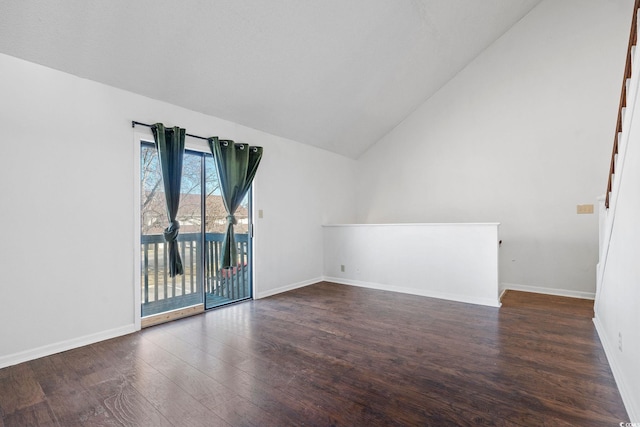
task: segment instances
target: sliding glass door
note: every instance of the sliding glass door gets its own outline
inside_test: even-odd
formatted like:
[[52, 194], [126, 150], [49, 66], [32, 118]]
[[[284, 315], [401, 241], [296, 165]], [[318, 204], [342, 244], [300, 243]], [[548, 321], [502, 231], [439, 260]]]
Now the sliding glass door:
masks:
[[177, 218], [180, 223], [179, 246], [185, 273], [170, 279], [168, 273], [166, 244], [162, 235], [167, 222], [163, 185], [155, 145], [142, 141], [141, 148], [141, 307], [143, 317], [202, 304], [208, 309], [252, 297], [250, 266], [250, 235], [251, 222], [248, 196], [237, 212], [236, 238], [240, 255], [238, 265], [226, 270], [219, 270], [219, 258], [227, 216], [219, 189], [219, 183], [212, 156], [207, 153], [187, 150], [184, 157], [180, 204]]
[[238, 264], [230, 269], [220, 271], [218, 267], [220, 261], [221, 247], [227, 222], [227, 215], [221, 195], [214, 163], [212, 156], [208, 155], [205, 159], [205, 168], [212, 176], [205, 181], [206, 194], [205, 203], [206, 219], [205, 224], [206, 230], [205, 237], [206, 251], [205, 268], [206, 272], [205, 297], [205, 308], [210, 308], [252, 297], [251, 275], [250, 268], [250, 241], [251, 219], [249, 202], [251, 190], [236, 212], [237, 225], [235, 225], [236, 237], [236, 242], [238, 246]]

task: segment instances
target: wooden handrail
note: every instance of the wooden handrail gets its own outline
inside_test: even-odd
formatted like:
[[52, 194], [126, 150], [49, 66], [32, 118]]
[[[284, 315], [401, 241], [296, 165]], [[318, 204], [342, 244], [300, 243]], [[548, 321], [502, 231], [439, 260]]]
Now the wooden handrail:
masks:
[[618, 113], [612, 153], [605, 202], [605, 206], [608, 210], [610, 202], [610, 194], [612, 190], [613, 176], [615, 173], [615, 158], [618, 153], [618, 149], [619, 145], [618, 140], [619, 134], [622, 130], [622, 109], [626, 107], [627, 102], [626, 83], [631, 76], [632, 72], [632, 49], [637, 43], [637, 14], [640, 7], [640, 0], [635, 0], [631, 27], [629, 39], [623, 80], [618, 111]]

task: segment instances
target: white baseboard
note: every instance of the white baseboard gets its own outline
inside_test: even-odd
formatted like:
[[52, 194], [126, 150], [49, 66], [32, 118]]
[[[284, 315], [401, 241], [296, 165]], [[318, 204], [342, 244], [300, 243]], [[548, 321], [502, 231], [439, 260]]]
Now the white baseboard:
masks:
[[259, 299], [264, 298], [281, 293], [303, 287], [323, 281], [322, 276], [317, 278], [311, 279], [300, 282], [287, 285], [283, 286], [277, 288], [255, 293], [255, 299]]
[[625, 378], [615, 356], [617, 349], [613, 346], [607, 336], [603, 326], [598, 318], [594, 316], [593, 321], [604, 350], [615, 380], [629, 418], [629, 423], [638, 423], [640, 426], [640, 399], [631, 392], [632, 388], [626, 383]]
[[[140, 328], [133, 324], [68, 340], [12, 354], [0, 356], [0, 369], [6, 367], [69, 350], [138, 331]], [[323, 281], [322, 277], [316, 278], [284, 286], [263, 292], [256, 292], [256, 299], [263, 298], [280, 293], [310, 285]]]
[[501, 294], [501, 298], [506, 290], [512, 290], [544, 294], [584, 299], [595, 300], [595, 293], [591, 292], [575, 291], [571, 290], [548, 288], [524, 285], [508, 283], [500, 283]]
[[323, 280], [326, 281], [341, 284], [368, 288], [373, 289], [389, 291], [422, 296], [453, 301], [467, 303], [496, 307], [500, 307], [502, 303], [497, 299], [469, 297], [461, 295], [442, 293], [403, 287], [393, 286], [370, 282], [359, 281], [334, 277], [324, 277]]
[[69, 350], [131, 333], [136, 332], [136, 328], [134, 324], [80, 337], [43, 346], [37, 348], [3, 356], [0, 356], [0, 369], [6, 367]]

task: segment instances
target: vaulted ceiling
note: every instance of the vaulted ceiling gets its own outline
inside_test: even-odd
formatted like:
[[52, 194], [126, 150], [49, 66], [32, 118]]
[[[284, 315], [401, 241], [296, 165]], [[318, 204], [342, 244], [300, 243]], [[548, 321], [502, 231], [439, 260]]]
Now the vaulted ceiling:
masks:
[[5, 0], [0, 3], [0, 52], [66, 72], [335, 152], [353, 158], [358, 157], [400, 122], [542, 0], [108, 0]]

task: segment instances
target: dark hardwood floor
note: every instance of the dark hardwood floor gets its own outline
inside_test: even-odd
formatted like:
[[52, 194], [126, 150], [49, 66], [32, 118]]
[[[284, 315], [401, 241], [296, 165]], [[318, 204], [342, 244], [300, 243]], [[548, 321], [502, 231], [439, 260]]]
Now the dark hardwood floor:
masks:
[[483, 425], [514, 426], [615, 426], [628, 419], [591, 319], [593, 302], [508, 291], [500, 309], [326, 283], [321, 283], [265, 299], [230, 306], [128, 335], [0, 370], [0, 427], [37, 425], [70, 426], [451, 426]]

